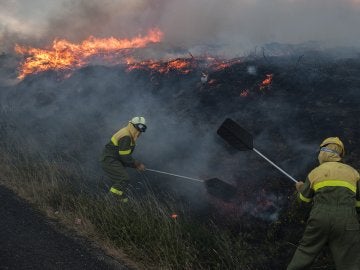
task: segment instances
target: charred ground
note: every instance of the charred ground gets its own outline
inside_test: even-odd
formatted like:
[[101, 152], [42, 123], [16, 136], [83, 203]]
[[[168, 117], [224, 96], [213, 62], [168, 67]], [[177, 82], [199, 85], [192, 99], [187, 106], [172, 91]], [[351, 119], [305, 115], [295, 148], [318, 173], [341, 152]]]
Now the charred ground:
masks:
[[[216, 130], [225, 118], [231, 117], [253, 134], [256, 147], [297, 179], [303, 179], [316, 162], [318, 144], [326, 136], [338, 136], [346, 143], [347, 161], [355, 167], [360, 168], [358, 147], [360, 143], [359, 117], [360, 81], [358, 74], [360, 63], [359, 57], [337, 58], [325, 52], [312, 52], [288, 56], [248, 56], [220, 70], [207, 70], [205, 66], [197, 66], [187, 75], [174, 70], [163, 75], [147, 69], [128, 71], [121, 67], [90, 66], [75, 72], [68, 79], [56, 72], [48, 72], [28, 77], [13, 86], [3, 84], [1, 91], [1, 101], [6, 119], [2, 119], [2, 140], [25, 143], [26, 150], [51, 160], [61, 157], [63, 167], [80, 165], [86, 168], [87, 179], [82, 179], [78, 188], [84, 188], [94, 193], [105, 192], [108, 181], [103, 179], [97, 162], [103, 146], [112, 134], [134, 115], [143, 114], [148, 118], [149, 129], [139, 141], [135, 155], [149, 167], [185, 175], [203, 178], [218, 177], [236, 186], [238, 191], [237, 197], [231, 202], [224, 202], [208, 196], [203, 186], [177, 179], [171, 179], [148, 173], [144, 176], [134, 175], [136, 182], [147, 182], [161, 200], [171, 199], [188, 209], [189, 214], [206, 223], [210, 218], [235, 235], [241, 231], [253, 234], [249, 239], [255, 246], [265, 240], [275, 244], [269, 250], [278, 256], [273, 261], [273, 267], [287, 263], [301, 235], [307, 209], [302, 209], [295, 203], [293, 183], [251, 152], [236, 152], [217, 137]], [[199, 80], [204, 72], [208, 74], [208, 81], [204, 84]], [[270, 84], [262, 85], [269, 74], [273, 78]], [[9, 56], [3, 55], [0, 60], [3, 66]]]

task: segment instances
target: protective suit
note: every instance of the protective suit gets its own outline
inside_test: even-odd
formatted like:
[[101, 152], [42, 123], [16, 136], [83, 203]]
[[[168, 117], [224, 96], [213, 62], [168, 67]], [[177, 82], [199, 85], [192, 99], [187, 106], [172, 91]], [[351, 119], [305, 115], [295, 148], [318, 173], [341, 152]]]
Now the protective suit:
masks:
[[131, 156], [135, 148], [136, 142], [141, 133], [146, 131], [145, 119], [142, 117], [134, 117], [128, 124], [113, 135], [109, 143], [105, 145], [100, 161], [103, 169], [107, 176], [112, 180], [113, 184], [110, 189], [111, 194], [120, 196], [126, 203], [127, 199], [125, 195], [125, 191], [129, 181], [129, 176], [125, 168], [128, 167], [144, 170], [145, 166], [140, 162], [136, 160]]
[[304, 183], [300, 182], [296, 184], [300, 200], [306, 203], [312, 202], [313, 206], [302, 238], [294, 255], [287, 269], [292, 270], [309, 269], [316, 257], [327, 243], [329, 246], [337, 269], [342, 270], [360, 270], [360, 228], [357, 213], [360, 209], [360, 177], [358, 172], [350, 166], [340, 162], [344, 154], [344, 147], [341, 141], [336, 137], [330, 137], [323, 142], [320, 146], [320, 151], [318, 158], [320, 165], [311, 171]]

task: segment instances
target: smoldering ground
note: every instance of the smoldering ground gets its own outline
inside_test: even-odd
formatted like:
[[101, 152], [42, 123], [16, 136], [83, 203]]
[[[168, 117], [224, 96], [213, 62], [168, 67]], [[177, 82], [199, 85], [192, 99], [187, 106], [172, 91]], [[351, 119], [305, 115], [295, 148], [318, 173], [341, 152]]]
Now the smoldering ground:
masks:
[[[201, 70], [186, 75], [175, 72], [164, 75], [140, 71], [127, 72], [121, 67], [89, 66], [74, 72], [68, 79], [55, 72], [48, 72], [30, 76], [15, 84], [2, 84], [1, 103], [7, 111], [7, 121], [12, 122], [10, 134], [14, 142], [24, 143], [28, 152], [39, 153], [48, 160], [56, 160], [60, 155], [64, 164], [77, 164], [89, 174], [89, 178], [82, 180], [98, 192], [105, 192], [93, 183], [104, 180], [98, 162], [103, 147], [114, 133], [136, 115], [144, 115], [147, 119], [149, 129], [140, 137], [134, 156], [151, 168], [202, 179], [217, 177], [237, 186], [238, 193], [235, 202], [237, 214], [250, 213], [257, 217], [274, 219], [294, 189], [292, 182], [251, 151], [238, 153], [218, 137], [215, 132], [226, 117], [231, 117], [254, 135], [254, 146], [297, 179], [304, 179], [309, 169], [316, 164], [316, 158], [319, 142], [326, 136], [340, 136], [349, 148], [349, 158], [355, 161], [359, 154], [352, 148], [359, 144], [359, 120], [353, 115], [359, 111], [357, 105], [359, 84], [356, 71], [358, 60], [335, 60], [329, 57], [320, 63], [305, 56], [301, 63], [295, 66], [297, 57], [251, 58], [226, 69], [211, 73], [210, 78], [221, 79], [220, 83], [203, 87], [200, 82]], [[146, 171], [147, 181], [158, 191], [170, 192], [200, 206], [208, 197], [203, 185], [182, 179], [161, 176]], [[274, 74], [274, 81], [270, 88], [259, 90], [259, 84], [270, 71]], [[250, 95], [242, 98], [240, 85], [249, 89]], [[256, 67], [257, 73], [247, 73], [249, 65]], [[9, 73], [3, 71], [1, 83], [7, 81]], [[143, 181], [143, 176], [132, 174], [137, 180]], [[2, 56], [2, 63], [9, 57]]]

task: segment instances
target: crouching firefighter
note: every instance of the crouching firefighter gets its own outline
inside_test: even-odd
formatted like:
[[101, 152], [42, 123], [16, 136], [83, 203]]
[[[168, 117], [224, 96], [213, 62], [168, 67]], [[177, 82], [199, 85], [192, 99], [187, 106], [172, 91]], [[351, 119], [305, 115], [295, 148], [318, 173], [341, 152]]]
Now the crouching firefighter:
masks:
[[105, 145], [101, 159], [101, 165], [106, 175], [111, 179], [113, 183], [110, 189], [110, 193], [114, 195], [123, 202], [128, 202], [125, 192], [129, 182], [129, 176], [126, 171], [125, 167], [135, 168], [141, 171], [145, 170], [145, 165], [136, 160], [132, 156], [136, 142], [141, 133], [145, 132], [147, 127], [146, 122], [144, 117], [135, 117], [130, 120], [128, 124], [113, 135], [109, 143]]
[[318, 158], [320, 165], [311, 171], [304, 182], [300, 182], [296, 183], [296, 188], [302, 201], [306, 203], [313, 202], [312, 207], [303, 236], [293, 257], [287, 269], [292, 270], [309, 269], [314, 260], [326, 244], [329, 245], [337, 270], [360, 270], [360, 227], [356, 211], [360, 212], [360, 184], [358, 171], [348, 165], [340, 162], [345, 155], [344, 145], [338, 137], [331, 137], [326, 139], [321, 143]]

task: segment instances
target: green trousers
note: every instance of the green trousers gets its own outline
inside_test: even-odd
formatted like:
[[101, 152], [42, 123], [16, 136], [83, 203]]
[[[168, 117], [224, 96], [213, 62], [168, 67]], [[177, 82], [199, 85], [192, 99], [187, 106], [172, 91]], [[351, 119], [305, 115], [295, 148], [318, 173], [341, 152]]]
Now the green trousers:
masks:
[[329, 245], [337, 270], [360, 270], [360, 227], [355, 208], [349, 207], [324, 206], [314, 206], [310, 214], [305, 231], [297, 249], [290, 263], [286, 270], [292, 270], [309, 269], [314, 260], [326, 244]]
[[122, 163], [118, 160], [112, 157], [106, 156], [108, 157], [103, 157], [100, 161], [103, 169], [105, 173], [112, 181], [112, 185], [111, 190], [118, 190], [124, 192], [129, 182], [129, 176], [125, 168]]

